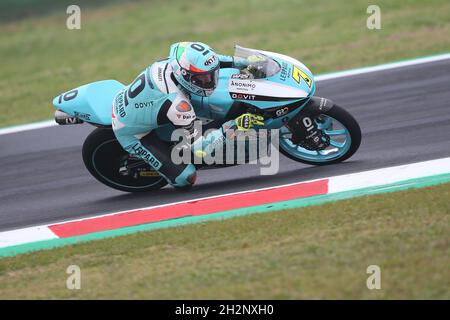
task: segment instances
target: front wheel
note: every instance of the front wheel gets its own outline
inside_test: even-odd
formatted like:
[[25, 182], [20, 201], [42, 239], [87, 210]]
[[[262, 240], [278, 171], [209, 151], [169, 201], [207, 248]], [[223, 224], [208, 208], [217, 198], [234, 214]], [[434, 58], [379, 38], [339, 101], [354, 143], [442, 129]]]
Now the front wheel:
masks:
[[280, 152], [289, 158], [296, 161], [308, 164], [317, 165], [327, 165], [341, 162], [351, 157], [359, 148], [361, 141], [361, 130], [359, 125], [352, 115], [344, 109], [335, 105], [323, 114], [318, 115], [313, 119], [314, 123], [318, 130], [321, 130], [322, 136], [327, 142], [327, 147], [316, 150], [292, 142], [293, 134], [289, 128], [285, 126], [280, 129]]
[[161, 176], [145, 162], [130, 155], [122, 148], [111, 129], [97, 128], [87, 137], [83, 145], [82, 153], [84, 163], [89, 172], [100, 182], [110, 187], [121, 191], [130, 192], [142, 192], [159, 189], [165, 186], [167, 183], [166, 179]]

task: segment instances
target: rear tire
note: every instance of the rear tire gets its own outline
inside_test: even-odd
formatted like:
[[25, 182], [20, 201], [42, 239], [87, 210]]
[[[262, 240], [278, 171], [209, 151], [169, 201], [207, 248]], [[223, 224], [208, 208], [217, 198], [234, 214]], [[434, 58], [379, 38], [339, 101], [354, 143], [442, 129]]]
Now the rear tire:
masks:
[[89, 172], [100, 182], [112, 188], [126, 192], [143, 192], [160, 189], [168, 184], [166, 180], [163, 176], [147, 177], [138, 177], [137, 179], [129, 176], [120, 176], [119, 171], [120, 161], [122, 157], [128, 154], [120, 145], [111, 129], [97, 128], [87, 137], [83, 145], [82, 154], [84, 163]]

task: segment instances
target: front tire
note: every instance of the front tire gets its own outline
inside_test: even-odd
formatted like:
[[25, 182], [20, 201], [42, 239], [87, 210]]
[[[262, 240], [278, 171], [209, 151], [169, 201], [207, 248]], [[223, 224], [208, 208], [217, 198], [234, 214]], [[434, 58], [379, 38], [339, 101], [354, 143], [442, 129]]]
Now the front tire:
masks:
[[319, 151], [315, 156], [312, 151], [308, 153], [307, 150], [302, 150], [281, 136], [280, 137], [280, 152], [287, 157], [293, 160], [304, 163], [314, 165], [326, 165], [338, 163], [348, 159], [359, 149], [361, 142], [361, 130], [359, 124], [351, 114], [341, 107], [337, 105], [335, 105], [323, 114], [322, 115], [336, 121], [342, 125], [343, 129], [349, 140], [347, 141], [348, 145], [347, 146], [343, 145], [341, 153], [337, 152], [335, 156], [332, 155], [328, 156], [321, 155]]
[[82, 154], [84, 163], [89, 172], [100, 182], [112, 188], [126, 192], [144, 192], [159, 189], [167, 185], [166, 179], [158, 174], [147, 164], [145, 163], [140, 167], [146, 172], [152, 173], [151, 177], [142, 175], [136, 170], [137, 174], [125, 176], [119, 173], [119, 169], [123, 158], [129, 155], [120, 145], [111, 129], [97, 128], [87, 137], [83, 145]]

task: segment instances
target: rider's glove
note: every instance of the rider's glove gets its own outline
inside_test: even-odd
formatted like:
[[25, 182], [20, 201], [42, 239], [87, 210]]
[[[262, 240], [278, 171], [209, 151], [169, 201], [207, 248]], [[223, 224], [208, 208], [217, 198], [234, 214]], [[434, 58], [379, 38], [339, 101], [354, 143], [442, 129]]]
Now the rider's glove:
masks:
[[237, 127], [237, 130], [245, 132], [252, 128], [252, 127], [256, 125], [263, 126], [264, 124], [264, 118], [261, 116], [256, 115], [249, 113], [245, 113], [235, 119], [235, 123]]

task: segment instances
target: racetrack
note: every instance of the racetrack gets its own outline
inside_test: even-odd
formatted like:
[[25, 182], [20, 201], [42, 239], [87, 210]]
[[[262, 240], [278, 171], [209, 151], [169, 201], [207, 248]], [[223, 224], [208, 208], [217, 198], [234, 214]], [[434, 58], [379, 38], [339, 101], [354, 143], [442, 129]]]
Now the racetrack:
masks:
[[450, 156], [450, 60], [434, 62], [318, 82], [317, 94], [331, 99], [351, 112], [360, 123], [363, 133], [361, 149], [349, 160], [340, 164], [324, 167], [311, 167], [280, 157], [280, 173], [272, 176], [260, 176], [258, 166], [249, 165], [220, 169], [200, 171], [196, 186], [188, 191], [181, 191], [168, 187], [156, 192], [143, 194], [126, 194], [109, 188], [96, 181], [85, 169], [81, 157], [81, 147], [85, 138], [94, 127], [88, 125], [53, 127], [10, 134], [0, 136], [0, 184], [0, 231], [41, 224], [45, 224], [111, 212], [264, 187], [414, 162]]

